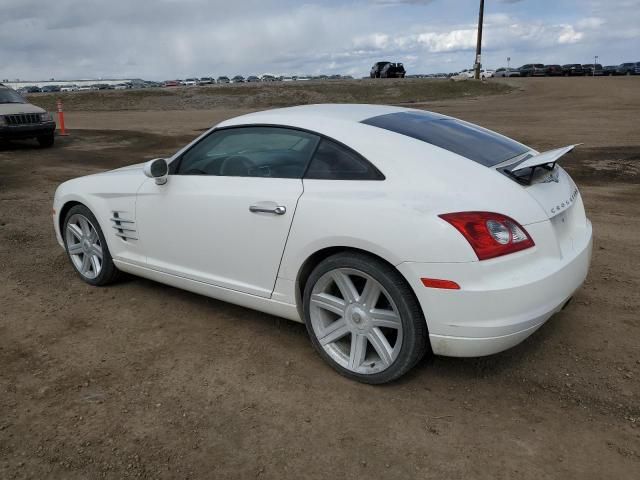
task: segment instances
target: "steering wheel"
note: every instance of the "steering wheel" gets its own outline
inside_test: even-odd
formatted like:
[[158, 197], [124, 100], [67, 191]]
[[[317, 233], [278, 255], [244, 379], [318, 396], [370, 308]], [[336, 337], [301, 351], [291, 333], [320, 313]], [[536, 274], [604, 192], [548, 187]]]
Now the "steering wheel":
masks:
[[224, 159], [220, 167], [220, 175], [225, 176], [248, 176], [250, 170], [254, 165], [252, 161], [246, 157], [238, 155], [233, 155]]

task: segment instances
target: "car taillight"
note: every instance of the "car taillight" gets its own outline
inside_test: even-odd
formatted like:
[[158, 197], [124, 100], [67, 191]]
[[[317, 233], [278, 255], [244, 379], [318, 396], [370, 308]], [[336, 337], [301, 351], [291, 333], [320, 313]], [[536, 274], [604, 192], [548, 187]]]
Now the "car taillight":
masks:
[[471, 245], [479, 260], [484, 260], [520, 251], [535, 246], [534, 242], [525, 229], [519, 223], [507, 216], [501, 214], [489, 212], [458, 212], [438, 215], [457, 229]]

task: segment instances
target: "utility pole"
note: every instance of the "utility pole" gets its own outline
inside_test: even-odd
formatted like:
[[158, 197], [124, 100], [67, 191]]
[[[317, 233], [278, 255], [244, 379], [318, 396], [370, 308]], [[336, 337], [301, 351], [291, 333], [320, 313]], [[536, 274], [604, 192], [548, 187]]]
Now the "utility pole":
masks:
[[483, 24], [484, 0], [480, 0], [480, 4], [478, 24], [477, 39], [476, 53], [475, 66], [475, 72], [474, 76], [476, 80], [480, 79], [481, 57], [482, 32]]

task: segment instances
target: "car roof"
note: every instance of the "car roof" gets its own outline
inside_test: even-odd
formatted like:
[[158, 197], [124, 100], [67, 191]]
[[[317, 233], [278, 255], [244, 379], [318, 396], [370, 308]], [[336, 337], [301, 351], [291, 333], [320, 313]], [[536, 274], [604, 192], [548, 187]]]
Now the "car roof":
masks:
[[223, 122], [224, 125], [256, 124], [280, 124], [283, 118], [287, 119], [287, 124], [295, 126], [298, 122], [302, 125], [313, 119], [324, 121], [329, 120], [337, 120], [351, 122], [360, 122], [375, 116], [411, 110], [406, 108], [382, 105], [358, 104], [313, 104], [267, 110], [240, 116]]

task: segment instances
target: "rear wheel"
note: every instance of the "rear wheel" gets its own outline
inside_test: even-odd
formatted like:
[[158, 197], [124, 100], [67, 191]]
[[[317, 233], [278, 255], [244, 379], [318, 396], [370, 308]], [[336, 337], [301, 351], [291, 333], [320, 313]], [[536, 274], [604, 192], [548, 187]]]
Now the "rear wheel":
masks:
[[315, 268], [305, 286], [303, 307], [306, 326], [314, 346], [324, 360], [340, 373], [347, 377], [364, 383], [379, 384], [397, 379], [414, 366], [423, 356], [428, 348], [427, 326], [420, 306], [411, 289], [402, 276], [391, 266], [372, 256], [350, 252], [335, 255], [326, 259]]
[[119, 273], [113, 261], [103, 234], [95, 217], [88, 208], [83, 205], [76, 205], [70, 209], [65, 218], [62, 235], [68, 256], [73, 266], [82, 279], [87, 283], [97, 286], [109, 284], [117, 278]]
[[50, 133], [52, 134], [49, 134], [37, 137], [37, 140], [40, 146], [44, 148], [50, 147], [54, 145], [55, 137], [54, 138], [54, 133]]

